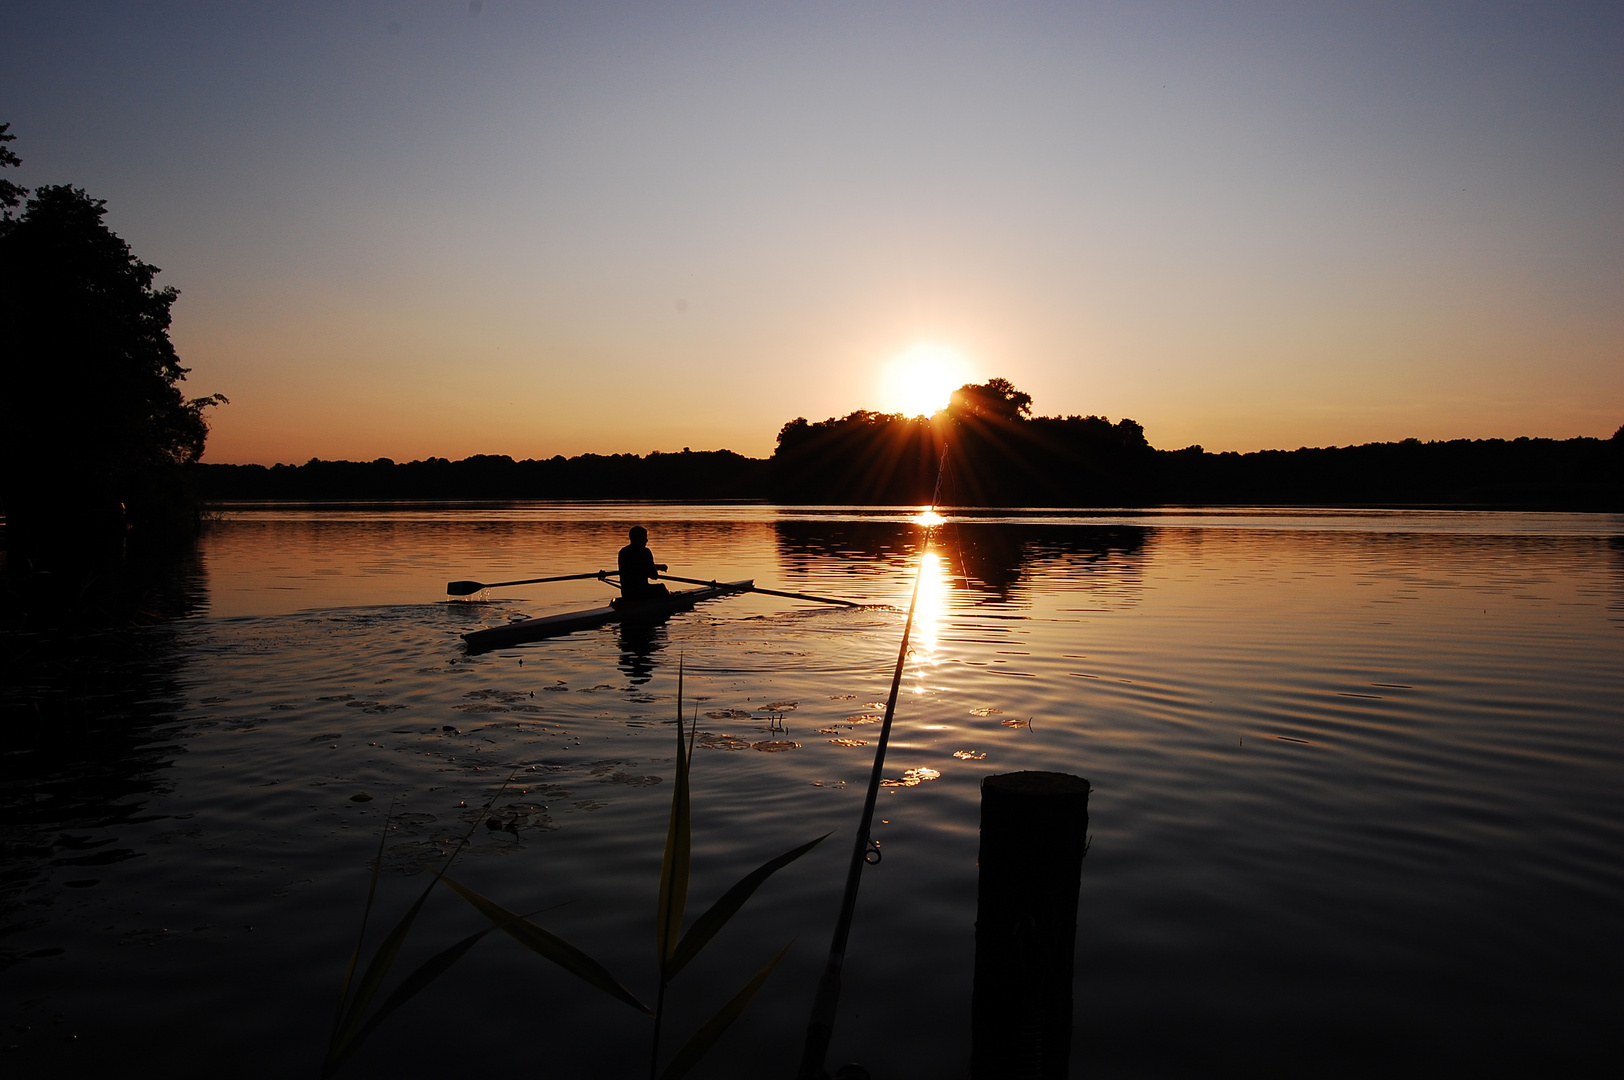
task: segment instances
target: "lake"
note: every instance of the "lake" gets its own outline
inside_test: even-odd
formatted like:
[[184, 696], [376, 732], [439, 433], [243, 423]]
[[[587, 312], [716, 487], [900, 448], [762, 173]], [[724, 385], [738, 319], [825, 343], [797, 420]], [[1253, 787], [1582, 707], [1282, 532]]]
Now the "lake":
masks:
[[[761, 861], [829, 830], [832, 839], [772, 878], [675, 984], [664, 1044], [667, 1055], [788, 942], [787, 958], [693, 1076], [792, 1076], [829, 939], [915, 574], [924, 576], [875, 826], [884, 861], [864, 872], [829, 1065], [859, 1061], [877, 1078], [967, 1074], [981, 778], [1030, 768], [1080, 774], [1094, 785], [1077, 927], [1073, 1076], [1594, 1074], [1619, 1060], [1624, 951], [1624, 517], [1602, 515], [1403, 511], [1182, 510], [1142, 514], [979, 513], [945, 520], [929, 548], [916, 511], [632, 504], [230, 507], [212, 524], [164, 603], [169, 616], [24, 656], [6, 679], [5, 857], [0, 887], [0, 1038], [12, 1076], [114, 1062], [142, 1074], [316, 1075], [371, 879], [369, 864], [385, 837], [368, 953], [472, 824], [474, 837], [450, 873], [592, 954], [645, 1001], [654, 997], [653, 908], [672, 786], [679, 663], [688, 711], [698, 710], [690, 919]], [[649, 1021], [496, 933], [378, 1029], [341, 1075], [623, 1077], [647, 1070]], [[858, 610], [755, 595], [709, 602], [643, 631], [610, 627], [470, 657], [460, 632], [603, 602], [597, 581], [524, 586], [447, 602], [448, 579], [491, 581], [607, 569], [634, 522], [672, 573], [861, 600]], [[439, 887], [414, 925], [394, 977], [485, 924], [473, 908]]]

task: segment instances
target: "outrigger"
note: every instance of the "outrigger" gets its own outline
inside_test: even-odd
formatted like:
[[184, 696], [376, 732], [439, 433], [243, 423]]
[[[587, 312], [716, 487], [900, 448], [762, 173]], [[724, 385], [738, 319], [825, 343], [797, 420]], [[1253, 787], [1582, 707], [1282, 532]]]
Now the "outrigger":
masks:
[[[699, 586], [643, 600], [614, 599], [607, 606], [537, 618], [522, 618], [501, 626], [461, 634], [471, 654], [557, 636], [612, 623], [653, 621], [693, 606], [701, 601], [749, 592], [852, 607], [863, 606], [852, 601], [756, 587], [752, 579], [725, 582], [700, 580], [662, 574], [660, 578]], [[610, 570], [590, 573], [485, 584], [474, 581], [448, 582], [447, 594], [460, 596], [502, 586], [595, 578], [619, 586]]]

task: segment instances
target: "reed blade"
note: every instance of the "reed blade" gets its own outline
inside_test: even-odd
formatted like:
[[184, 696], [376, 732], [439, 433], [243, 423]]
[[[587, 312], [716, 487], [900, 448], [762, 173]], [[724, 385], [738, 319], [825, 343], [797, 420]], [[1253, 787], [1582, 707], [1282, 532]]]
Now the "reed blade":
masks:
[[668, 978], [673, 978], [722, 928], [750, 897], [772, 874], [810, 851], [830, 835], [832, 831], [768, 861], [735, 884], [702, 915], [691, 926], [678, 945], [668, 968]]
[[361, 1019], [371, 1001], [383, 984], [409, 933], [411, 927], [433, 888], [436, 881], [432, 880], [419, 897], [391, 930], [377, 950], [363, 975], [348, 1013], [330, 1043], [331, 1048], [347, 1043], [361, 1024]]
[[713, 1016], [687, 1041], [661, 1075], [660, 1080], [677, 1080], [688, 1072], [716, 1042], [729, 1026], [739, 1017], [791, 946], [793, 942], [785, 945], [775, 957], [751, 979], [749, 983]]
[[666, 971], [680, 936], [689, 880], [691, 849], [691, 818], [689, 784], [691, 748], [684, 745], [682, 710], [683, 688], [683, 667], [679, 660], [676, 745], [676, 775], [666, 843], [662, 859], [661, 876], [657, 901], [656, 936], [657, 958], [662, 983], [668, 981]]
[[394, 801], [393, 796], [385, 820], [373, 866], [368, 893], [360, 929], [349, 959], [341, 986], [341, 994], [335, 1011], [329, 1046], [330, 1052], [337, 1038], [345, 1013], [345, 1007], [363, 945], [382, 865], [382, 857], [387, 839]]
[[345, 1043], [331, 1051], [323, 1067], [323, 1077], [331, 1076], [352, 1056], [386, 1018], [445, 972], [483, 938], [500, 927], [492, 925], [465, 938], [427, 960], [403, 980], [385, 1001]]
[[609, 995], [646, 1014], [654, 1013], [613, 977], [604, 966], [568, 942], [447, 876], [440, 878], [449, 887], [494, 924], [527, 948]]
[[[349, 1040], [359, 1026], [366, 1009], [384, 981], [406, 938], [415, 919], [437, 883], [471, 838], [479, 823], [487, 817], [491, 807], [516, 774], [516, 770], [495, 790], [481, 812], [448, 857], [443, 868], [437, 872], [427, 867], [433, 875], [416, 901], [391, 931], [374, 955], [357, 989], [356, 995], [343, 1021], [335, 1030], [329, 1042], [329, 1050]], [[380, 840], [379, 859], [374, 869], [373, 882], [375, 887], [381, 865], [382, 845]]]

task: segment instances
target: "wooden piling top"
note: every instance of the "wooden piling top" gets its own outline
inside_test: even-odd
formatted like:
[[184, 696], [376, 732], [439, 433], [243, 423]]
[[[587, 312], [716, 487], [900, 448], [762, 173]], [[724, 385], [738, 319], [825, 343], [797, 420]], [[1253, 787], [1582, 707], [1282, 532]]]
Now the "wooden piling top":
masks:
[[1020, 797], [1059, 798], [1086, 796], [1091, 792], [1091, 786], [1086, 779], [1069, 774], [1044, 771], [1024, 771], [1011, 773], [987, 775], [983, 780], [982, 789], [984, 795], [990, 792]]

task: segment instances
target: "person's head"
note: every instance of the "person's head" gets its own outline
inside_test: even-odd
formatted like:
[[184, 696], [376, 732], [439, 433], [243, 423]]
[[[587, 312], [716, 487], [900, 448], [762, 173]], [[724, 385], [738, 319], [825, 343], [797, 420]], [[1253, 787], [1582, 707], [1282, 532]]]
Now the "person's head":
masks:
[[643, 526], [634, 526], [628, 531], [628, 536], [631, 542], [635, 546], [646, 546], [648, 538], [648, 532]]

